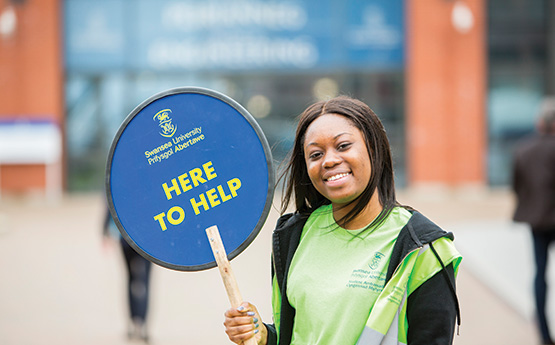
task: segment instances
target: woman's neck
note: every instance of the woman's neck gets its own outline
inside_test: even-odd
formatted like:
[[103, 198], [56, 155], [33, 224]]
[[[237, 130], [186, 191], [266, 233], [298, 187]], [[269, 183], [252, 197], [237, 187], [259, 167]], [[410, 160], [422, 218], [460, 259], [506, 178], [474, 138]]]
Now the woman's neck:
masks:
[[[344, 224], [338, 224], [342, 227], [348, 230], [357, 230], [362, 228], [368, 225], [379, 215], [383, 208], [379, 200], [378, 192], [375, 191], [368, 204], [356, 217]], [[355, 207], [355, 203], [345, 206], [337, 206], [332, 204], [333, 214], [334, 218], [336, 222], [344, 217]]]

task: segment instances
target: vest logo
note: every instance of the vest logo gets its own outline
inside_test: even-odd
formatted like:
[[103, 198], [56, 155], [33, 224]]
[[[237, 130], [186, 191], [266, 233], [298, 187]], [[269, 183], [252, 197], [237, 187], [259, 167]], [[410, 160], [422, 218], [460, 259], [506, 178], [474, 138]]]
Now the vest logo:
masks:
[[371, 270], [374, 270], [378, 268], [381, 261], [385, 256], [383, 253], [379, 252], [375, 252], [373, 257], [372, 257], [371, 261], [368, 265]]
[[175, 133], [177, 129], [176, 125], [172, 123], [172, 119], [169, 115], [172, 113], [171, 109], [164, 109], [155, 114], [153, 118], [154, 121], [158, 121], [158, 124], [161, 129], [159, 134], [165, 137], [172, 137]]

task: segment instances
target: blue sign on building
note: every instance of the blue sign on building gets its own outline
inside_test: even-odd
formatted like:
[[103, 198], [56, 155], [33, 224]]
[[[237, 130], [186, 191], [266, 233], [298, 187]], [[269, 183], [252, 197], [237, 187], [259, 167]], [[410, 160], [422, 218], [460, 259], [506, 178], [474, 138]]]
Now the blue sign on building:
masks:
[[403, 0], [325, 0], [269, 1], [256, 0], [236, 1], [210, 0], [205, 1], [103, 0], [67, 0], [65, 4], [66, 61], [69, 69], [82, 71], [123, 68], [134, 70], [260, 70], [358, 68], [399, 68], [403, 66], [404, 44]]

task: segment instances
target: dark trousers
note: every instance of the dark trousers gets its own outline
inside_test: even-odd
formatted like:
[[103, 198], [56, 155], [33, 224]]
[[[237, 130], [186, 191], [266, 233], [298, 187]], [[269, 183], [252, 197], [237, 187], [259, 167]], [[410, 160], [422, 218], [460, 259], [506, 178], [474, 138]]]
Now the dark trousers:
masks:
[[134, 321], [145, 322], [148, 309], [149, 289], [149, 285], [151, 266], [151, 262], [147, 260], [140, 255], [121, 237], [120, 241], [125, 261], [128, 277], [127, 285], [128, 289], [128, 299], [130, 311], [130, 316]]
[[544, 343], [548, 344], [552, 343], [547, 320], [546, 313], [547, 286], [546, 275], [546, 271], [548, 260], [549, 247], [552, 242], [555, 241], [555, 228], [550, 231], [547, 229], [532, 228], [533, 241], [536, 270], [536, 274], [534, 282], [535, 300], [539, 329]]

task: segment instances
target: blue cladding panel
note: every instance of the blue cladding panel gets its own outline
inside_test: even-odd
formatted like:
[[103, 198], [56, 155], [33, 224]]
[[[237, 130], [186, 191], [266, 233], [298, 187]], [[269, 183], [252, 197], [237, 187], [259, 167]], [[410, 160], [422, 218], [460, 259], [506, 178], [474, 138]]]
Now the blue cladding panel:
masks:
[[386, 67], [401, 68], [403, 64], [404, 44], [403, 0], [297, 1], [226, 1], [216, 0], [206, 1], [102, 0], [67, 0], [66, 5], [66, 59], [69, 70], [91, 70], [125, 68], [131, 70], [151, 69], [163, 71], [188, 70], [245, 70], [320, 69], [353, 67], [376, 68]]

